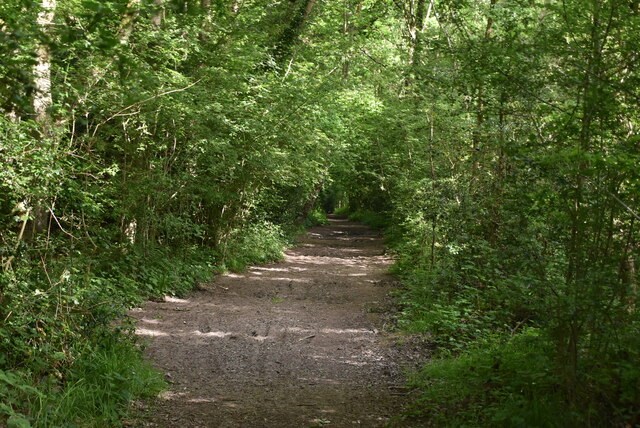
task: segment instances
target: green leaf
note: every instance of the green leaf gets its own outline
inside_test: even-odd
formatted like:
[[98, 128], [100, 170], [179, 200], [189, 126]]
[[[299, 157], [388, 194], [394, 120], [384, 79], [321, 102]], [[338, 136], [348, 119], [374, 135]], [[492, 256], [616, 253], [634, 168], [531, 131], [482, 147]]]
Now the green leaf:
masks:
[[11, 416], [7, 422], [7, 427], [10, 428], [30, 428], [31, 426], [30, 422], [25, 418], [23, 416], [15, 415]]

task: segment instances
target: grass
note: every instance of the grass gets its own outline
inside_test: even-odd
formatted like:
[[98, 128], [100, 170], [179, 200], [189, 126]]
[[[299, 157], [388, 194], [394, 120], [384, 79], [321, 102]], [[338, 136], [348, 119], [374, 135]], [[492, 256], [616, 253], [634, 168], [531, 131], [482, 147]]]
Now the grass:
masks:
[[121, 420], [129, 414], [131, 400], [154, 397], [167, 386], [160, 373], [144, 360], [135, 339], [130, 336], [111, 332], [102, 334], [81, 345], [83, 349], [76, 350], [79, 359], [72, 362], [62, 379], [52, 376], [39, 379], [34, 379], [25, 373], [12, 373], [9, 377], [9, 383], [0, 376], [0, 391], [3, 392], [5, 403], [1, 409], [7, 426], [19, 428], [26, 427], [116, 427], [121, 426]]

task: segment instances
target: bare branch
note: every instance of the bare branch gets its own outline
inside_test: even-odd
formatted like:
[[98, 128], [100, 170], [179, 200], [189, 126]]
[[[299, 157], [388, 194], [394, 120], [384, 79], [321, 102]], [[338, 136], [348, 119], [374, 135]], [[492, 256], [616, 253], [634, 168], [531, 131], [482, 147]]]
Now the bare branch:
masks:
[[92, 135], [94, 138], [99, 128], [99, 127], [103, 125], [116, 117], [123, 116], [125, 112], [133, 108], [141, 105], [160, 97], [168, 95], [173, 93], [180, 92], [187, 90], [202, 81], [202, 79], [198, 79], [198, 80], [182, 88], [166, 91], [152, 96], [145, 99], [132, 104], [123, 108], [97, 125], [96, 126]]
[[62, 232], [71, 237], [77, 240], [78, 238], [73, 235], [65, 230], [61, 225], [54, 213], [51, 207], [47, 207], [50, 213]]

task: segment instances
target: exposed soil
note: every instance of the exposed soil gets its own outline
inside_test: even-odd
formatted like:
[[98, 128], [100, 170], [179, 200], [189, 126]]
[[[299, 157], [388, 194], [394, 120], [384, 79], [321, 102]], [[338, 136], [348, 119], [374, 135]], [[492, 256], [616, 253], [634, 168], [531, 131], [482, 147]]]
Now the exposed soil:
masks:
[[151, 339], [145, 353], [165, 373], [172, 386], [151, 408], [143, 425], [165, 427], [304, 427], [314, 426], [351, 427], [356, 426], [373, 427], [386, 426], [409, 399], [404, 386], [403, 370], [412, 366], [424, 356], [425, 349], [403, 338], [403, 344], [384, 327], [389, 303], [387, 295], [397, 282], [387, 272], [390, 262], [378, 233], [362, 225], [333, 217], [330, 225], [312, 228], [294, 249], [287, 250], [285, 261], [249, 268], [246, 273], [220, 276], [185, 299], [168, 298], [163, 302], [150, 302], [129, 314], [137, 319], [137, 334]]

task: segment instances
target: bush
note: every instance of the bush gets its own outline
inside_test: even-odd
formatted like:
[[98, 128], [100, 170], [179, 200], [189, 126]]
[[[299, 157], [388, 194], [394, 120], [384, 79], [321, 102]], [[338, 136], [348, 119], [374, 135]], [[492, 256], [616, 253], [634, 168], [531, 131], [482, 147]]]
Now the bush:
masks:
[[307, 227], [311, 227], [321, 225], [325, 225], [329, 224], [329, 220], [328, 220], [326, 212], [321, 209], [316, 207], [309, 215], [305, 221], [304, 226]]
[[368, 210], [359, 210], [349, 214], [349, 219], [355, 221], [361, 222], [374, 229], [378, 229], [379, 230], [387, 228], [391, 224], [389, 218], [385, 214], [372, 211]]
[[280, 226], [274, 224], [269, 222], [263, 222], [249, 225], [243, 228], [239, 228], [231, 232], [226, 242], [222, 247], [220, 258], [221, 262], [218, 269], [223, 270], [240, 271], [246, 268], [248, 265], [280, 260], [283, 258], [283, 252], [289, 242], [286, 235]]
[[576, 416], [567, 410], [559, 391], [560, 386], [550, 371], [550, 344], [537, 329], [529, 329], [498, 344], [481, 346], [453, 358], [439, 359], [426, 366], [410, 382], [422, 391], [420, 399], [413, 406], [412, 415], [422, 417], [429, 416], [436, 426], [525, 426], [556, 427], [571, 426]]
[[497, 336], [454, 357], [440, 358], [427, 365], [411, 379], [411, 385], [420, 390], [420, 398], [413, 403], [410, 415], [428, 419], [436, 426], [546, 427], [587, 426], [615, 426], [614, 420], [634, 427], [640, 417], [637, 406], [640, 388], [640, 372], [636, 363], [640, 357], [637, 331], [619, 332], [627, 338], [628, 349], [614, 351], [610, 354], [583, 360], [581, 371], [574, 380], [575, 385], [570, 389], [562, 366], [554, 358], [554, 346], [552, 338], [540, 329], [528, 328], [515, 335], [501, 338]]

